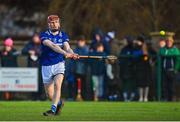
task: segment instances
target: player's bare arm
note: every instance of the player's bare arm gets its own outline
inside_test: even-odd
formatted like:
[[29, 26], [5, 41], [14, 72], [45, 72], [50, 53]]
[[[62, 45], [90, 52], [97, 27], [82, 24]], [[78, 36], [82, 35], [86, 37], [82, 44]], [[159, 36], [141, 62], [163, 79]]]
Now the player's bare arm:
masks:
[[67, 52], [60, 47], [58, 47], [60, 46], [55, 44], [49, 40], [44, 40], [43, 43], [44, 45], [49, 47], [50, 48], [54, 51], [58, 53], [64, 54], [63, 55], [67, 58], [72, 58], [73, 56], [71, 53]]
[[64, 42], [64, 50], [66, 50], [68, 52], [73, 54], [74, 53], [70, 46], [68, 42]]
[[69, 53], [73, 54], [73, 59], [78, 59], [79, 57], [79, 55], [75, 53], [74, 52], [71, 48], [68, 42], [64, 42], [64, 50], [68, 52]]

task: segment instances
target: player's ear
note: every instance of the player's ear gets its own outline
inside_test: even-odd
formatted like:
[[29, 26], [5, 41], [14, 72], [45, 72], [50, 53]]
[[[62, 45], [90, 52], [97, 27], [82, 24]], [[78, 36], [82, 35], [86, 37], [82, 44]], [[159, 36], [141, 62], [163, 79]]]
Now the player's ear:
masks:
[[48, 23], [48, 27], [50, 27], [50, 23]]

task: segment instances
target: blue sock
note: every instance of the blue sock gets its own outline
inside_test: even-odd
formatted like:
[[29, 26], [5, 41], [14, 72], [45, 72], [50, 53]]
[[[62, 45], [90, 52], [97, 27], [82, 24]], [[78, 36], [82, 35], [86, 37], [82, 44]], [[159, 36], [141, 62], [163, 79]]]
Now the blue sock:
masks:
[[62, 105], [62, 101], [61, 99], [58, 103], [58, 106], [61, 106]]
[[54, 104], [51, 106], [51, 109], [54, 114], [55, 113], [57, 108]]

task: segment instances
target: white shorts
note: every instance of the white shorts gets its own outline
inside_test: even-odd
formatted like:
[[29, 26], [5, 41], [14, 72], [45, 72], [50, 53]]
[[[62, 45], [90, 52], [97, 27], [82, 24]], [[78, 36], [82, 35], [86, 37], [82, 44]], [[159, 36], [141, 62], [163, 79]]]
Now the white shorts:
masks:
[[43, 83], [46, 84], [47, 83], [48, 84], [52, 81], [53, 81], [54, 76], [56, 76], [58, 74], [64, 74], [65, 70], [65, 62], [60, 62], [54, 65], [46, 66], [42, 66], [42, 75]]

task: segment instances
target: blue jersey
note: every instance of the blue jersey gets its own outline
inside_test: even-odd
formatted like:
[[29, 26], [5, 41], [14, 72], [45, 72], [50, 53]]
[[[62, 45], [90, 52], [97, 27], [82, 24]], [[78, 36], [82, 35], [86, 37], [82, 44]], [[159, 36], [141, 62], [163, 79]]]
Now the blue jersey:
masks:
[[46, 31], [41, 33], [40, 36], [42, 47], [41, 63], [42, 66], [47, 66], [56, 64], [60, 62], [63, 62], [64, 60], [64, 55], [56, 52], [52, 50], [52, 49], [47, 46], [45, 46], [42, 42], [45, 40], [49, 40], [55, 44], [59, 45], [62, 49], [64, 45], [64, 41], [65, 42], [69, 41], [69, 39], [66, 33], [62, 31], [58, 31], [60, 32], [56, 35], [53, 35], [51, 31], [49, 30]]

